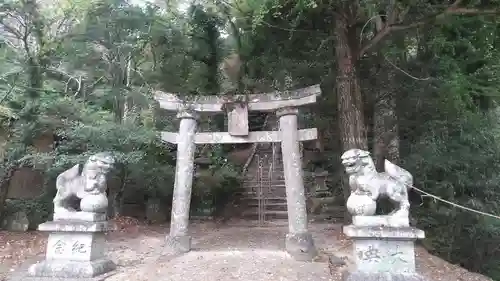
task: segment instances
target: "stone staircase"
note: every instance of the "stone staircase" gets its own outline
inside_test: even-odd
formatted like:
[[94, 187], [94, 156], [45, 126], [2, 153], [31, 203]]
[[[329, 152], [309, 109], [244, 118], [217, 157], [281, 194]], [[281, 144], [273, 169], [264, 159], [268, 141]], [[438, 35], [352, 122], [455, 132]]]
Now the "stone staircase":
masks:
[[256, 149], [256, 152], [247, 169], [243, 183], [242, 190], [242, 197], [243, 217], [247, 219], [259, 219], [259, 208], [261, 212], [263, 220], [283, 219], [287, 219], [286, 186], [285, 187], [283, 164], [281, 154], [278, 148], [279, 144], [275, 144], [274, 161], [273, 160], [273, 144], [259, 144]]

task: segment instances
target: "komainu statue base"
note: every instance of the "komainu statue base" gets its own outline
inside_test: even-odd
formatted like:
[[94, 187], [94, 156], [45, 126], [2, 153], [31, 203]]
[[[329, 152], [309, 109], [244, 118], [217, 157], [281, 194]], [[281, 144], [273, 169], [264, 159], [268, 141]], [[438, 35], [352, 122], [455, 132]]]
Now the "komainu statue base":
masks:
[[29, 276], [34, 277], [75, 278], [89, 278], [104, 274], [113, 270], [116, 268], [115, 264], [105, 256], [105, 232], [114, 230], [114, 226], [107, 221], [51, 221], [40, 225], [38, 230], [50, 232], [47, 245], [45, 260], [30, 267], [28, 271]]
[[425, 238], [424, 231], [410, 227], [361, 226], [350, 225], [344, 227], [343, 231], [345, 235], [353, 240], [353, 248], [356, 267], [353, 271], [346, 272], [343, 277], [343, 281], [428, 281], [416, 272], [415, 259], [415, 240]]
[[99, 213], [87, 212], [80, 211], [76, 212], [62, 212], [54, 213], [53, 218], [54, 221], [82, 221], [93, 222], [106, 221], [107, 217], [106, 213]]
[[349, 272], [344, 275], [343, 280], [346, 281], [430, 281], [419, 274], [413, 273], [409, 274], [405, 273], [396, 273], [384, 272], [370, 273], [358, 271], [353, 272]]
[[380, 215], [381, 216], [352, 216], [352, 224], [358, 226], [373, 227], [377, 226], [394, 227], [409, 227], [409, 220], [407, 216]]

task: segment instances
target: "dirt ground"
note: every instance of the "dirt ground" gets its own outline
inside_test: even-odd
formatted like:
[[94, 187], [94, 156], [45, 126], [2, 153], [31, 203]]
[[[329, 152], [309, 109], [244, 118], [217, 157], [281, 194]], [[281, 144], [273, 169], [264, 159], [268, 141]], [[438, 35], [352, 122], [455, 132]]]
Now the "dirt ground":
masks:
[[[108, 235], [108, 252], [111, 259], [117, 263], [118, 267], [105, 281], [153, 281], [158, 280], [185, 281], [212, 280], [223, 281], [236, 280], [285, 281], [328, 280], [335, 281], [339, 280], [338, 276], [332, 277], [328, 268], [328, 255], [333, 254], [347, 259], [348, 266], [352, 266], [352, 260], [350, 243], [341, 233], [341, 224], [311, 223], [310, 228], [320, 255], [317, 261], [310, 263], [303, 263], [292, 260], [284, 251], [284, 237], [287, 231], [287, 224], [277, 224], [258, 228], [252, 222], [236, 222], [221, 226], [206, 222], [193, 223], [190, 228], [193, 239], [193, 251], [177, 257], [162, 256], [165, 234], [168, 233], [168, 226], [163, 225], [151, 226], [142, 224], [130, 219], [122, 219], [116, 222], [119, 230]], [[32, 263], [43, 258], [47, 234], [38, 232], [18, 233], [0, 232], [0, 280], [17, 271], [24, 270]], [[444, 261], [419, 248], [417, 252], [418, 271], [430, 280], [451, 281], [488, 281], [492, 279], [468, 271]]]

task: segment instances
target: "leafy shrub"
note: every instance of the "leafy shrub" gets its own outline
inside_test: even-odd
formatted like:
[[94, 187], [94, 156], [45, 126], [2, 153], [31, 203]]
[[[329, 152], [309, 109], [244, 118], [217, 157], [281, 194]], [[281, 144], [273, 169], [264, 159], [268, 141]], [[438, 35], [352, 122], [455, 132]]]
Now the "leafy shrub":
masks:
[[[414, 173], [416, 186], [449, 201], [490, 213], [499, 214], [500, 189], [498, 185], [500, 178], [500, 127], [497, 113], [486, 114], [470, 112], [454, 120], [432, 121], [426, 124], [426, 130], [417, 141], [409, 146], [410, 153], [402, 159], [405, 167]], [[413, 209], [420, 225], [428, 232], [428, 238], [423, 243], [430, 251], [438, 254], [453, 262], [475, 271], [487, 273], [491, 276], [499, 273], [498, 259], [500, 259], [500, 248], [490, 246], [500, 244], [500, 221], [457, 208], [450, 205], [424, 197], [422, 205]]]
[[21, 211], [26, 213], [29, 221], [29, 230], [36, 230], [39, 224], [43, 223], [49, 220], [53, 211], [53, 206], [51, 198], [43, 195], [39, 197], [34, 199], [22, 199], [8, 200], [6, 201], [5, 216]]
[[226, 154], [223, 150], [223, 146], [214, 146], [213, 150], [209, 152], [210, 163], [206, 169], [197, 172], [198, 175], [194, 182], [193, 187], [192, 210], [195, 212], [206, 212], [206, 210], [211, 210], [209, 214], [221, 214], [222, 211], [231, 200], [234, 193], [241, 185], [238, 167], [229, 162], [225, 156]]

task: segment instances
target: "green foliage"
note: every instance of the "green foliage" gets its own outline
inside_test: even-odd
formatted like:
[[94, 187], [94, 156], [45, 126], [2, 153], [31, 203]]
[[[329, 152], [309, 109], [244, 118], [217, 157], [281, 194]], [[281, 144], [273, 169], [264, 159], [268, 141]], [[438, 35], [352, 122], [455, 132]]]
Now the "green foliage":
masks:
[[[154, 119], [155, 113], [149, 86], [137, 71], [133, 71], [123, 58], [137, 57], [136, 65], [149, 38], [147, 33], [157, 18], [152, 10], [143, 10], [115, 1], [101, 1], [89, 7], [84, 22], [80, 21], [67, 29], [75, 40], [65, 42], [51, 58], [53, 62], [64, 66], [65, 71], [44, 66], [40, 69], [47, 74], [43, 79], [44, 89], [36, 89], [39, 94], [37, 99], [32, 101], [25, 94], [34, 89], [24, 88], [23, 83], [34, 84], [28, 81], [38, 78], [21, 71], [19, 77], [15, 80], [9, 76], [0, 82], [3, 88], [11, 88], [10, 92], [3, 99], [12, 111], [18, 118], [4, 123], [8, 142], [5, 148], [6, 154], [2, 162], [1, 184], [8, 183], [12, 171], [21, 166], [28, 166], [43, 170], [46, 178], [46, 194], [54, 194], [55, 177], [64, 170], [78, 163], [83, 163], [91, 154], [101, 151], [112, 151], [120, 164], [117, 173], [122, 174], [120, 186], [126, 186], [131, 182], [143, 187], [151, 194], [168, 196], [173, 186], [173, 166], [172, 156], [165, 153], [163, 145], [158, 139]], [[34, 143], [41, 135], [49, 133], [55, 136], [57, 142], [50, 153], [41, 153], [34, 149]], [[7, 62], [17, 58], [18, 53], [5, 53]], [[93, 63], [92, 58], [101, 60]]]
[[190, 38], [190, 46], [188, 54], [193, 61], [191, 68], [191, 72], [187, 81], [190, 88], [189, 92], [193, 93], [208, 94], [216, 94], [219, 92], [218, 67], [221, 57], [220, 42], [220, 29], [222, 25], [222, 20], [213, 12], [198, 4], [192, 4], [189, 9], [188, 14], [189, 18], [188, 23], [188, 34]]
[[[487, 213], [500, 214], [498, 181], [500, 165], [500, 128], [498, 122], [498, 111], [496, 107], [497, 94], [500, 89], [496, 80], [500, 64], [499, 53], [491, 48], [496, 39], [493, 31], [498, 24], [476, 18], [452, 20], [447, 24], [428, 31], [428, 36], [418, 56], [413, 57], [409, 64], [412, 70], [420, 69], [420, 74], [434, 76], [428, 82], [407, 81], [401, 89], [406, 92], [401, 94], [401, 117], [403, 165], [415, 175], [416, 186], [446, 200]], [[474, 271], [485, 273], [498, 279], [498, 262], [500, 251], [490, 245], [498, 243], [499, 225], [495, 219], [472, 213], [423, 196], [422, 206], [415, 207], [415, 215], [419, 225], [427, 231], [428, 237], [424, 242], [425, 246], [433, 252]], [[475, 29], [481, 32], [470, 32]]]
[[204, 168], [200, 166], [197, 173], [193, 188], [193, 201], [192, 205], [195, 212], [206, 212], [206, 210], [211, 210], [210, 214], [214, 215], [221, 214], [226, 206], [232, 202], [234, 191], [241, 186], [240, 171], [242, 169], [227, 161], [226, 154], [221, 145], [214, 145], [208, 153], [208, 167]]
[[[374, 21], [366, 22], [386, 4], [379, 1], [294, 1], [240, 0], [192, 5], [186, 14], [161, 10], [151, 5], [135, 7], [122, 0], [62, 1], [60, 7], [52, 9], [13, 0], [0, 4], [0, 121], [1, 129], [0, 196], [15, 169], [25, 166], [44, 171], [45, 193], [35, 200], [10, 201], [6, 211], [23, 210], [45, 219], [50, 212], [55, 176], [73, 165], [84, 162], [90, 154], [101, 151], [112, 151], [120, 162], [113, 176], [113, 196], [125, 190], [145, 194], [151, 198], [171, 198], [174, 183], [175, 161], [174, 149], [159, 141], [158, 130], [176, 130], [176, 119], [159, 109], [152, 95], [157, 90], [185, 94], [214, 94], [221, 91], [219, 64], [228, 53], [235, 52], [243, 59], [245, 87], [256, 92], [282, 90], [322, 83], [323, 96], [314, 117], [304, 114], [300, 120], [307, 124], [312, 120], [329, 135], [325, 157], [330, 165], [324, 164], [331, 174], [340, 174], [338, 164], [340, 155], [336, 111], [338, 100], [334, 91], [336, 84], [335, 20], [342, 12], [350, 17], [349, 37], [353, 46], [367, 42], [374, 33]], [[498, 24], [491, 17], [444, 17], [419, 29], [397, 33], [357, 61], [367, 119], [372, 119], [375, 91], [394, 92], [397, 97], [402, 165], [414, 174], [417, 187], [454, 202], [487, 212], [499, 214], [500, 132], [498, 110], [500, 63]], [[425, 245], [435, 253], [470, 269], [498, 277], [500, 253], [498, 249], [500, 229], [499, 221], [457, 209], [425, 197], [422, 205], [413, 209], [417, 222], [429, 233]], [[193, 187], [193, 209], [209, 209], [216, 214], [230, 202], [235, 189], [240, 186], [239, 169], [227, 161], [227, 148], [219, 145], [202, 149], [201, 157], [210, 159], [210, 165], [199, 172]], [[407, 13], [404, 21], [409, 22], [443, 10], [429, 1], [403, 2], [399, 8]], [[35, 146], [36, 140], [42, 135], [53, 135], [56, 141], [50, 151], [42, 153]], [[388, 73], [396, 79], [382, 82], [379, 75]], [[13, 25], [18, 20], [26, 22], [29, 30]], [[211, 118], [202, 118], [200, 125], [213, 125]], [[252, 116], [250, 122], [261, 123], [261, 116]], [[360, 8], [353, 16], [345, 12], [352, 8]], [[395, 63], [382, 66], [381, 58]], [[410, 75], [430, 79], [413, 79]], [[496, 6], [499, 1], [486, 1]]]
[[[450, 120], [429, 122], [427, 132], [421, 137], [417, 143], [411, 145], [410, 153], [405, 159], [405, 166], [414, 171], [417, 186], [440, 197], [467, 207], [490, 213], [499, 213], [500, 207], [497, 203], [500, 198], [500, 192], [498, 186], [500, 163], [500, 138], [497, 113], [487, 116], [481, 113], [471, 114], [462, 117], [458, 120]], [[423, 205], [415, 209], [419, 224], [427, 230], [430, 238], [426, 239], [426, 246], [434, 252], [444, 255], [451, 261], [480, 272], [488, 272], [496, 266], [496, 261], [500, 256], [500, 250], [492, 251], [489, 247], [493, 241], [500, 229], [498, 224], [491, 219], [435, 201], [430, 198], [424, 198]], [[455, 222], [450, 228], [449, 220]], [[490, 252], [486, 258], [484, 251]]]

